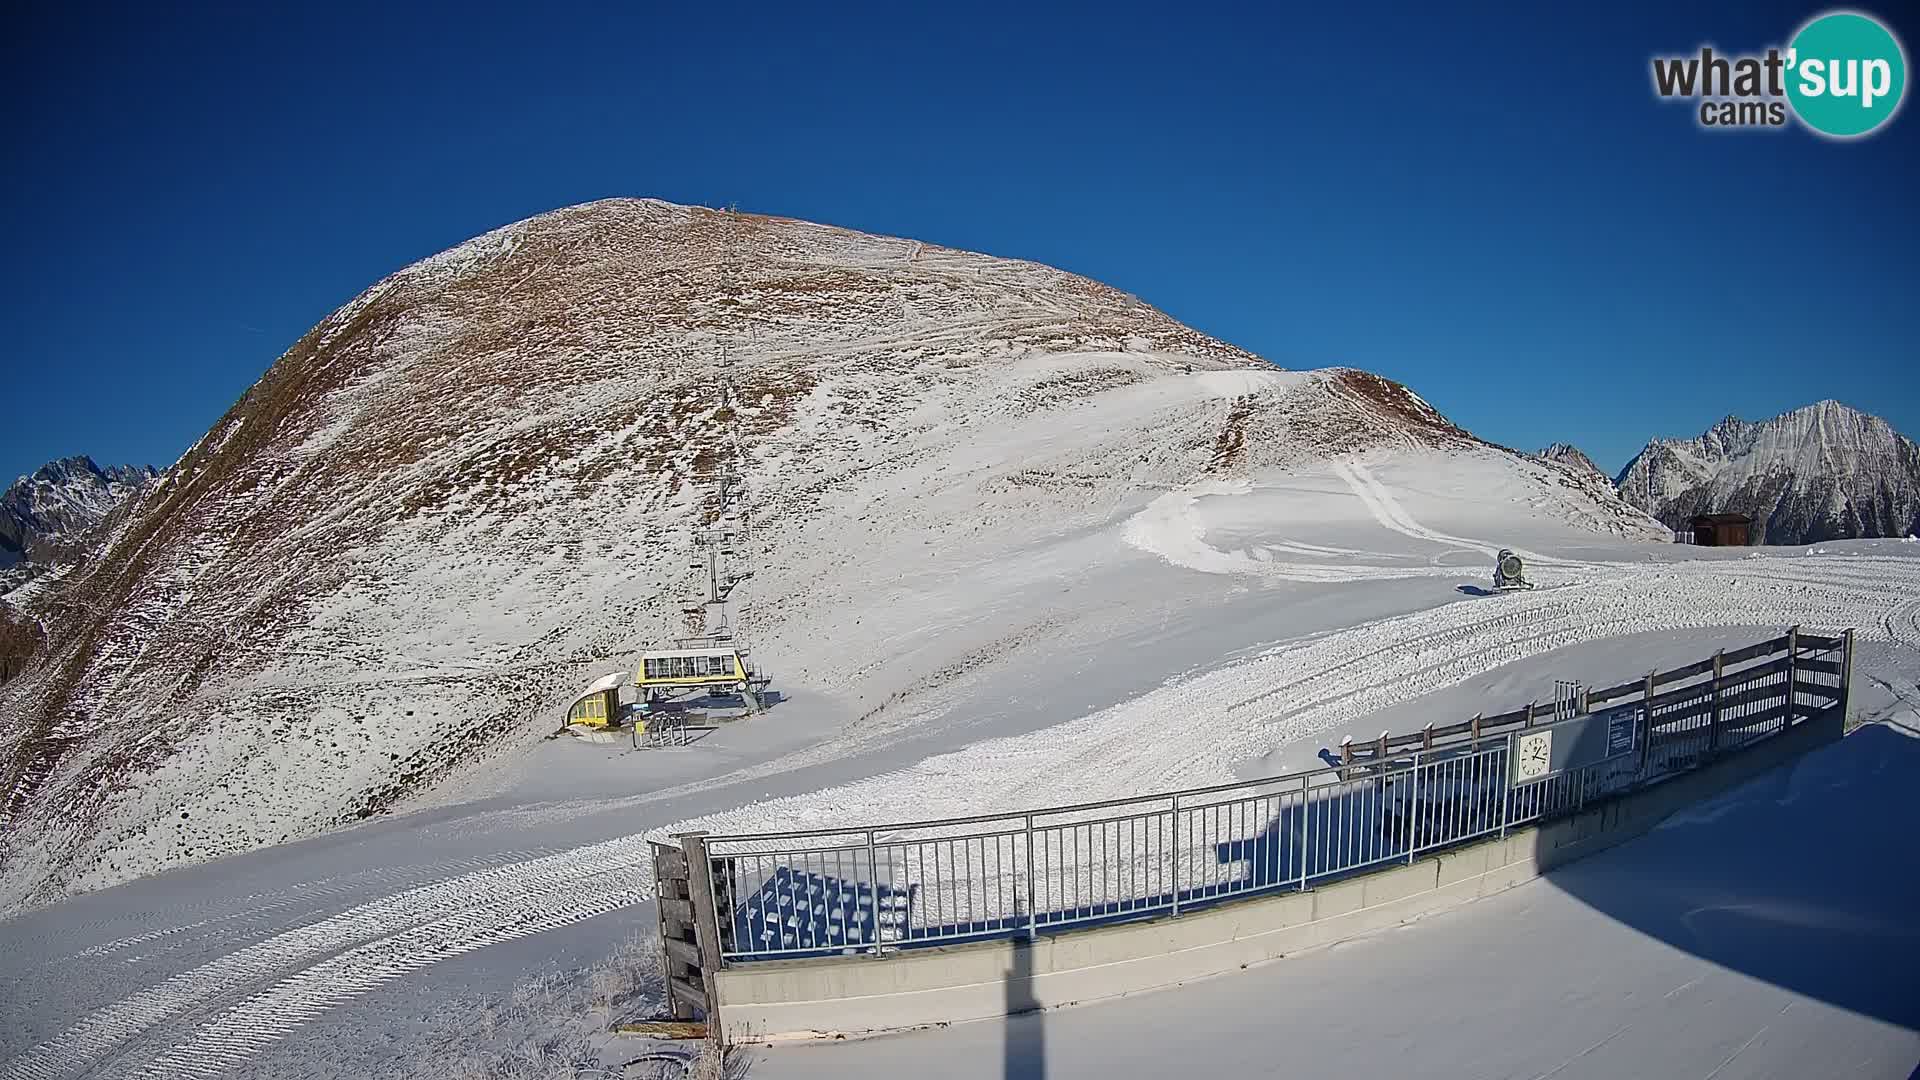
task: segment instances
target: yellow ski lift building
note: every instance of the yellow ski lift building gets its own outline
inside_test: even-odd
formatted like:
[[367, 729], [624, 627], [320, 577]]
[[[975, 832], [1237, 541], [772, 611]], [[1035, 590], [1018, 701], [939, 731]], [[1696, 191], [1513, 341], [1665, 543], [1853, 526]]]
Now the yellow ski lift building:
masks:
[[636, 685], [644, 690], [704, 687], [724, 687], [742, 684], [748, 679], [747, 665], [739, 652], [729, 644], [707, 647], [649, 651], [643, 654], [641, 665], [636, 675]]
[[619, 726], [620, 717], [618, 696], [619, 688], [626, 678], [626, 671], [617, 671], [602, 676], [577, 698], [568, 710], [566, 726], [578, 725], [602, 729]]
[[709, 638], [684, 640], [675, 648], [644, 652], [634, 679], [642, 712], [663, 701], [704, 690], [712, 696], [722, 696], [731, 691], [740, 695], [755, 713], [762, 707], [760, 695], [770, 680], [755, 672], [746, 651], [732, 640]]

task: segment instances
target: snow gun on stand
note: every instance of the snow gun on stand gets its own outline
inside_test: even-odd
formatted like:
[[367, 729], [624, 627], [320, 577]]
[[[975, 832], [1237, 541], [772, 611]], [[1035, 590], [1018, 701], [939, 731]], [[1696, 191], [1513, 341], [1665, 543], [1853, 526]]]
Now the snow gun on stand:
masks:
[[1505, 591], [1534, 588], [1533, 584], [1525, 579], [1523, 561], [1511, 549], [1502, 549], [1498, 554], [1493, 575], [1493, 583], [1496, 590]]

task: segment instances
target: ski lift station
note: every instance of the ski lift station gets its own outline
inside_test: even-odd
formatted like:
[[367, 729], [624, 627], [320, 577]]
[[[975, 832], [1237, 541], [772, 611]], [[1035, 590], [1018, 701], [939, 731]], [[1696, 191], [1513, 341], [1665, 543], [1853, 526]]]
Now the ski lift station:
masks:
[[615, 671], [602, 676], [579, 694], [567, 711], [565, 725], [603, 730], [624, 727], [630, 711], [637, 713], [632, 720], [642, 728], [653, 708], [673, 699], [703, 693], [710, 697], [737, 695], [750, 714], [764, 708], [763, 695], [771, 680], [755, 671], [746, 650], [730, 642], [696, 638], [674, 648], [646, 651], [631, 678], [636, 691], [627, 707], [621, 703], [621, 690], [630, 677], [627, 671]]
[[752, 712], [761, 709], [760, 695], [771, 680], [756, 673], [746, 651], [730, 641], [710, 637], [683, 642], [676, 648], [649, 651], [643, 654], [635, 679], [643, 709], [670, 698], [704, 690], [711, 696], [720, 696], [730, 692], [739, 694]]
[[618, 696], [620, 687], [626, 677], [626, 671], [615, 671], [602, 676], [581, 693], [567, 711], [567, 726], [577, 725], [601, 729], [618, 726], [620, 717]]
[[644, 654], [635, 684], [644, 691], [697, 688], [724, 688], [744, 683], [748, 677], [747, 666], [743, 657], [730, 645], [699, 648], [650, 651]]

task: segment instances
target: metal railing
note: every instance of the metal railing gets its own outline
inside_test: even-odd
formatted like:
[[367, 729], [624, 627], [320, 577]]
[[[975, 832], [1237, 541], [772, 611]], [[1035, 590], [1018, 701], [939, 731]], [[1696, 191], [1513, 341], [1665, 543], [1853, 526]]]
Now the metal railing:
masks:
[[1511, 735], [1567, 714], [1566, 701], [1544, 714], [1536, 704], [1507, 715], [1377, 740], [1357, 756], [1349, 743], [1341, 766], [1205, 788], [1021, 812], [852, 828], [725, 836], [685, 835], [682, 848], [711, 867], [703, 931], [712, 934], [722, 962], [844, 954], [1056, 931], [1196, 908], [1243, 896], [1297, 890], [1583, 809], [1589, 803], [1689, 771], [1830, 708], [1844, 708], [1852, 638], [1800, 634], [1797, 628], [1780, 638], [1605, 690], [1579, 691], [1581, 712], [1607, 700], [1634, 709], [1633, 750], [1523, 786], [1508, 783]]

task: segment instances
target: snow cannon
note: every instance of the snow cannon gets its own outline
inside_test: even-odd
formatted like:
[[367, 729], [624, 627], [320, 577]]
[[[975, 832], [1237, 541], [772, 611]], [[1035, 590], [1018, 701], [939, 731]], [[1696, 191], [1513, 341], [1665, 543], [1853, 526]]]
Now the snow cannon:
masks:
[[1521, 589], [1533, 589], [1533, 584], [1525, 579], [1523, 560], [1510, 549], [1503, 549], [1498, 553], [1493, 578], [1493, 584], [1497, 590], [1506, 591]]

